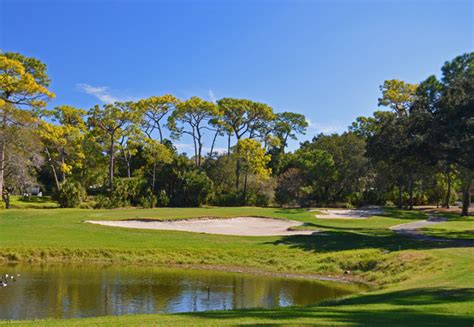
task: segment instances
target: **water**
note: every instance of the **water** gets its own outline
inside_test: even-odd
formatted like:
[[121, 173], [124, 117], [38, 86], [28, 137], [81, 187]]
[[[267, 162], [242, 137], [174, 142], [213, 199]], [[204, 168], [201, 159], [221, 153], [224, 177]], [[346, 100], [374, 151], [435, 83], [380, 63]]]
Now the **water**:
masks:
[[147, 313], [167, 313], [246, 308], [270, 308], [294, 305], [308, 305], [324, 299], [335, 298], [357, 291], [357, 286], [338, 283], [310, 281], [301, 279], [290, 279], [222, 272], [194, 270], [136, 267], [76, 265], [19, 265], [15, 266], [0, 266], [0, 274], [21, 274], [16, 281], [0, 289], [0, 319], [68, 318]]

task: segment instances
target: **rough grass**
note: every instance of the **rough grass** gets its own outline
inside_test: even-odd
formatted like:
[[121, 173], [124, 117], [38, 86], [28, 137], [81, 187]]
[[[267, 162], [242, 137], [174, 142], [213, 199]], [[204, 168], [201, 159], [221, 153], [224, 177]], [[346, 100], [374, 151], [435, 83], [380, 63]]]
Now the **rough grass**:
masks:
[[36, 196], [31, 196], [27, 198], [23, 198], [22, 196], [12, 195], [10, 198], [10, 202], [11, 208], [15, 209], [25, 209], [34, 208], [38, 209], [41, 208], [45, 209], [52, 208], [57, 208], [59, 207], [58, 203], [53, 201], [50, 196], [44, 196], [40, 197]]
[[[99, 210], [62, 209], [48, 210], [35, 209], [0, 211], [0, 261], [94, 261], [118, 263], [218, 267], [222, 269], [237, 269], [254, 271], [352, 277], [370, 282], [377, 291], [354, 296], [347, 300], [309, 307], [266, 310], [243, 310], [170, 315], [147, 315], [77, 319], [64, 321], [46, 320], [34, 323], [42, 325], [119, 325], [197, 325], [208, 326], [246, 324], [383, 325], [467, 325], [474, 320], [473, 306], [474, 298], [473, 262], [474, 252], [472, 248], [456, 248], [450, 243], [420, 241], [393, 233], [388, 227], [412, 220], [426, 219], [425, 213], [390, 210], [382, 216], [359, 220], [317, 219], [314, 212], [301, 209], [256, 208], [243, 207], [239, 208], [168, 208], [149, 210], [132, 209], [114, 210]], [[297, 220], [323, 232], [312, 235], [271, 237], [252, 237], [215, 235], [181, 232], [116, 228], [83, 223], [84, 220], [129, 219], [134, 218], [177, 219], [202, 216], [230, 217], [237, 216], [264, 216]]]

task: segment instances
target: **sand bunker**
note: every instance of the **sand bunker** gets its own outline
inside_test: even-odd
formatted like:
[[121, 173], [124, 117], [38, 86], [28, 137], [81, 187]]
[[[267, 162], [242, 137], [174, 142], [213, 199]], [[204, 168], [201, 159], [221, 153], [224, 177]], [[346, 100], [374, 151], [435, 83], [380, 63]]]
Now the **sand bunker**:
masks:
[[379, 208], [368, 208], [366, 209], [316, 209], [320, 213], [315, 215], [318, 218], [343, 219], [364, 219], [375, 215], [379, 215], [383, 213], [383, 210]]
[[307, 235], [312, 234], [316, 231], [300, 230], [302, 231], [289, 230], [289, 228], [302, 225], [302, 223], [297, 221], [278, 219], [250, 217], [238, 217], [226, 219], [217, 219], [207, 218], [169, 221], [149, 220], [131, 220], [109, 221], [87, 221], [85, 222], [107, 226], [143, 229], [170, 230], [214, 234], [250, 236], [267, 236], [290, 235]]

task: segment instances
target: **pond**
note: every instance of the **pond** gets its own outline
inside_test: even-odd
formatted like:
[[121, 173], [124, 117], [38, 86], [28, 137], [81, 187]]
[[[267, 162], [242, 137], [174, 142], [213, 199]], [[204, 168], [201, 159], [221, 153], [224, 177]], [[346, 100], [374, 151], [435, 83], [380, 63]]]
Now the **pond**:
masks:
[[129, 266], [53, 265], [17, 265], [15, 266], [0, 266], [0, 274], [19, 275], [14, 282], [9, 282], [6, 287], [0, 287], [0, 319], [16, 320], [22, 319], [90, 317], [94, 316], [148, 313], [168, 313], [247, 308], [270, 308], [297, 305], [308, 305], [322, 300], [340, 297], [359, 290], [359, 285], [299, 279], [279, 278], [255, 275], [202, 270], [175, 269]]

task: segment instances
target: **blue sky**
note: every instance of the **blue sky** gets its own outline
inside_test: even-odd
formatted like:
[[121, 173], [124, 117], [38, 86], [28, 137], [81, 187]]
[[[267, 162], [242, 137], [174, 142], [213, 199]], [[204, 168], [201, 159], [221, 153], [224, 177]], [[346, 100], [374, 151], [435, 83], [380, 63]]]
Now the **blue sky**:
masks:
[[[371, 114], [376, 109], [380, 83], [387, 79], [397, 78], [412, 82], [418, 82], [431, 74], [437, 74], [444, 61], [474, 49], [473, 0], [420, 1], [349, 1], [278, 1], [274, 0], [170, 1], [42, 1], [0, 0], [0, 48], [39, 58], [47, 64], [52, 83], [51, 88], [57, 96], [50, 106], [69, 104], [87, 109], [98, 103], [116, 100], [126, 100], [171, 93], [182, 99], [195, 95], [205, 98], [240, 97], [268, 103], [277, 111], [293, 111], [305, 114], [311, 123], [306, 139], [320, 132], [341, 132], [358, 116]], [[191, 153], [186, 147], [190, 140], [179, 141], [182, 150]]]

